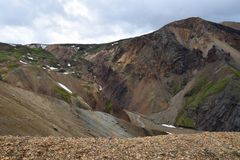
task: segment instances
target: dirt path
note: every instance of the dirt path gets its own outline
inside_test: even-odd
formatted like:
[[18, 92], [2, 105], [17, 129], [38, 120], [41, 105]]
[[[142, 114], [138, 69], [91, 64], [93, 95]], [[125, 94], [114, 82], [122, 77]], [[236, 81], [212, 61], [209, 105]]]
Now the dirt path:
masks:
[[143, 129], [144, 127], [145, 129], [145, 124], [140, 120], [141, 116], [139, 115], [137, 115], [137, 121]]
[[127, 160], [136, 159], [197, 159], [201, 160], [210, 159], [227, 159], [236, 160], [240, 158], [240, 133], [202, 133], [204, 134], [182, 135], [172, 135], [152, 137], [124, 139], [108, 138], [105, 139], [101, 138], [93, 139], [95, 138], [75, 138], [53, 137], [39, 138], [41, 137], [0, 137], [0, 159], [6, 160], [9, 159], [15, 160], [16, 159], [62, 159], [66, 160], [83, 159], [89, 160], [90, 159], [129, 159]]
[[165, 127], [161, 125], [163, 124], [157, 124], [144, 115], [142, 115], [138, 113], [131, 112], [126, 110], [124, 110], [128, 115], [132, 124], [133, 124], [140, 127], [145, 127], [147, 129], [163, 131], [168, 133], [179, 134], [188, 134], [199, 133], [201, 132], [191, 129], [181, 128], [177, 127], [175, 128]]

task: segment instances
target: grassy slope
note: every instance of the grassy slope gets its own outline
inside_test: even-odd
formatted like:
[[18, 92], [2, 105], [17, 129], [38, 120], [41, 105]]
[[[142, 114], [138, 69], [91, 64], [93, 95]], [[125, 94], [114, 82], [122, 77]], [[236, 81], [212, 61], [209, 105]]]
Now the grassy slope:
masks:
[[60, 87], [56, 86], [54, 89], [57, 94], [65, 101], [69, 103], [71, 102], [71, 98], [72, 94], [68, 92], [64, 89]]
[[[19, 62], [17, 61], [22, 60], [32, 64], [37, 64], [46, 63], [53, 66], [56, 66], [57, 62], [53, 55], [50, 53], [42, 49], [36, 48], [29, 48], [25, 46], [18, 46], [14, 47], [10, 48], [12, 49], [4, 50], [0, 50], [0, 63], [2, 63], [6, 62], [9, 64]], [[32, 57], [33, 59], [33, 60], [28, 58], [28, 57]]]
[[200, 76], [196, 82], [191, 90], [185, 94], [185, 103], [184, 108], [178, 115], [176, 119], [176, 125], [178, 126], [182, 126], [191, 128], [195, 128], [195, 124], [194, 120], [190, 117], [188, 116], [187, 111], [189, 109], [194, 110], [198, 108], [202, 104], [208, 100], [212, 101], [211, 100], [211, 97], [223, 91], [225, 88], [229, 83], [231, 79], [237, 76], [238, 77], [240, 76], [240, 72], [237, 70], [230, 67], [226, 69], [230, 72], [227, 72], [228, 74], [224, 76], [224, 74], [219, 78], [216, 80], [213, 79], [213, 77], [205, 76]]

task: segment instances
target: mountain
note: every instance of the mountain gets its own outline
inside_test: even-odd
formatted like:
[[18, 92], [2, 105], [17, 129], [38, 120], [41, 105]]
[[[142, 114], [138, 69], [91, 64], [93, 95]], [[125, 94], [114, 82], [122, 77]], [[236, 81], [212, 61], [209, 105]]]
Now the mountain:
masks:
[[[18, 130], [16, 126], [10, 124], [20, 123], [24, 127], [23, 119], [29, 114], [28, 126], [35, 126], [36, 122], [30, 120], [35, 119], [41, 125], [41, 135], [51, 135], [57, 129], [59, 135], [92, 136], [139, 136], [169, 133], [192, 133], [200, 131], [240, 131], [240, 31], [224, 25], [207, 21], [196, 17], [171, 23], [152, 33], [137, 37], [104, 44], [32, 44], [26, 45], [0, 44], [0, 75], [2, 81], [0, 87], [2, 87], [0, 103], [1, 108], [0, 115], [8, 114], [1, 125], [5, 128], [1, 134], [15, 134], [27, 135], [40, 132], [30, 127], [28, 132]], [[22, 109], [17, 110], [16, 105], [20, 105]], [[25, 113], [23, 109], [28, 109], [30, 113]], [[8, 110], [8, 102], [12, 109]], [[16, 97], [11, 95], [19, 92]], [[121, 128], [124, 124], [126, 129]], [[66, 123], [61, 122], [65, 119]], [[110, 119], [114, 120], [113, 124]], [[71, 130], [78, 127], [76, 130]], [[109, 133], [114, 130], [114, 133]]]
[[240, 23], [238, 22], [233, 22], [227, 21], [229, 22], [222, 22], [221, 24], [232, 28], [235, 29], [240, 30]]

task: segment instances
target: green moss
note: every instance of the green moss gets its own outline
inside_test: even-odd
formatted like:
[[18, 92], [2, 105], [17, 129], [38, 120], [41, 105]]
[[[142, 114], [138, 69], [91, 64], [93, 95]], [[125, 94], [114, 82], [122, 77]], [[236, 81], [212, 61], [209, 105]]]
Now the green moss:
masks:
[[233, 72], [235, 76], [240, 77], [240, 71], [236, 69], [231, 67], [232, 68], [230, 68], [232, 72]]
[[[201, 82], [202, 85], [199, 85], [199, 82], [190, 92], [192, 93], [188, 93], [184, 96], [186, 97], [185, 102], [185, 108], [197, 108], [208, 96], [219, 93], [220, 92], [226, 87], [230, 80], [230, 78], [228, 77], [225, 78], [216, 82], [210, 82], [206, 83], [207, 82], [206, 80], [202, 81]], [[205, 85], [204, 84], [205, 81]]]
[[185, 77], [184, 77], [180, 79], [179, 78], [177, 79], [173, 79], [175, 80], [171, 82], [170, 87], [170, 93], [173, 95], [175, 95], [180, 91], [187, 85], [188, 81], [189, 80]]
[[182, 88], [182, 87], [181, 83], [174, 83], [173, 90], [173, 95], [176, 95]]
[[178, 126], [180, 126], [190, 128], [195, 128], [195, 125], [194, 120], [187, 116], [187, 113], [184, 111], [180, 113], [176, 120], [176, 123], [174, 123]]
[[11, 71], [12, 70], [16, 68], [20, 66], [19, 65], [15, 63], [12, 63], [8, 65], [8, 67]]
[[4, 62], [10, 60], [10, 59], [9, 55], [5, 52], [0, 52], [0, 62]]
[[185, 104], [183, 109], [178, 115], [176, 119], [176, 125], [190, 128], [195, 128], [195, 124], [193, 119], [187, 115], [187, 110], [191, 108], [191, 109], [195, 109], [201, 105], [209, 96], [219, 93], [225, 89], [231, 78], [232, 77], [227, 77], [221, 80], [219, 80], [216, 82], [208, 82], [206, 78], [202, 77], [196, 81], [194, 86], [185, 96]]
[[65, 101], [69, 103], [71, 102], [71, 96], [73, 95], [62, 88], [57, 86], [56, 85], [55, 89], [54, 89], [57, 94]]
[[205, 77], [199, 77], [195, 82], [194, 87], [189, 91], [185, 94], [185, 97], [187, 97], [197, 94], [204, 86], [207, 82], [207, 78]]
[[77, 97], [79, 95], [76, 93], [74, 93], [70, 96]]
[[32, 50], [30, 51], [32, 56], [40, 59], [50, 59], [55, 60], [55, 57], [53, 55], [46, 51], [42, 49], [36, 48], [32, 48], [34, 49], [30, 49]]
[[108, 100], [105, 105], [104, 111], [108, 113], [110, 113], [112, 110], [112, 102], [109, 100]]
[[0, 51], [0, 62], [2, 62], [8, 60], [13, 61], [17, 61], [21, 59], [24, 59], [24, 56], [27, 57], [29, 53], [31, 58], [32, 56], [34, 60], [31, 60], [33, 64], [34, 63], [39, 63], [45, 61], [43, 62], [48, 62], [48, 64], [55, 67], [57, 65], [57, 61], [55, 57], [50, 53], [42, 49], [38, 48], [29, 48], [25, 46], [18, 46], [15, 48], [7, 51]]
[[97, 44], [95, 45], [94, 45], [90, 47], [85, 51], [91, 53], [96, 53], [106, 48], [106, 44]]

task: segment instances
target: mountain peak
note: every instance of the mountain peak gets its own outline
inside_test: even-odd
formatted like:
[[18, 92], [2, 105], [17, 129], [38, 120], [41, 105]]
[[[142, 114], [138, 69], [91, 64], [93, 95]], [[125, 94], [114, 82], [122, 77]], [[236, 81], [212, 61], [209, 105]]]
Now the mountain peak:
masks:
[[209, 24], [209, 21], [203, 19], [199, 17], [191, 17], [189, 18], [176, 21], [173, 22], [167, 25], [168, 26], [183, 27], [185, 28], [186, 27], [191, 29], [196, 26], [202, 25], [206, 25]]
[[190, 17], [185, 19], [181, 20], [183, 21], [187, 21], [185, 20], [190, 21], [206, 21], [200, 17]]

